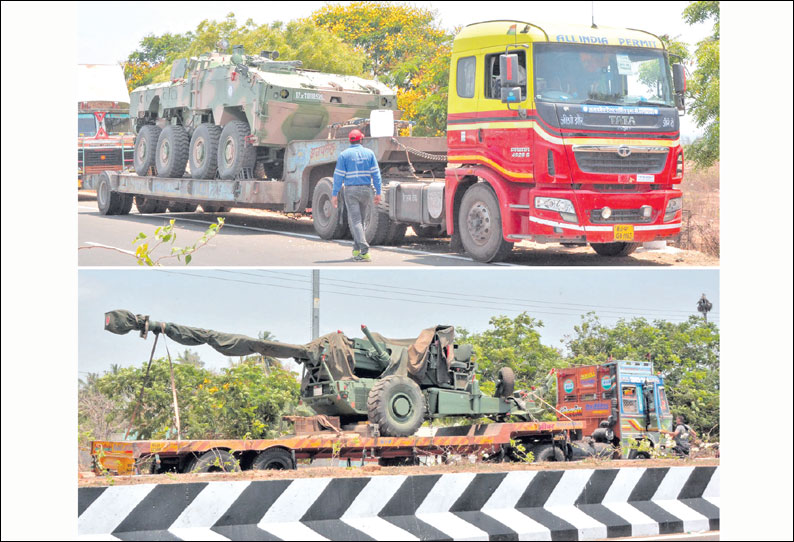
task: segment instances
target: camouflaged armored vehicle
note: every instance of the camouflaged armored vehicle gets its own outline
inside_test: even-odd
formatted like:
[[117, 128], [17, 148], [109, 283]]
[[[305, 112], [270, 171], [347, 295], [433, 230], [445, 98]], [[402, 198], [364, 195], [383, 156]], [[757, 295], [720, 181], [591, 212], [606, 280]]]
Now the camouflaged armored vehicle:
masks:
[[301, 69], [301, 61], [277, 61], [278, 52], [264, 51], [257, 55], [245, 55], [242, 46], [234, 46], [232, 54], [216, 52], [174, 62], [169, 82], [139, 87], [131, 93], [130, 116], [134, 119], [136, 138], [134, 165], [137, 174], [171, 178], [182, 178], [189, 164], [190, 177], [197, 179], [282, 178], [285, 149], [290, 141], [324, 139], [329, 136], [329, 126], [343, 123], [354, 118], [367, 118], [373, 110], [396, 109], [395, 92], [381, 83], [357, 77], [330, 74]]

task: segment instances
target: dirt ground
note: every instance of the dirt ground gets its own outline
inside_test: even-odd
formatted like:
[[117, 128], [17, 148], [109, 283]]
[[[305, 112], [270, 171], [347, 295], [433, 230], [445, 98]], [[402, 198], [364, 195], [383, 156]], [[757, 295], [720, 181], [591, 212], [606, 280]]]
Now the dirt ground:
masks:
[[411, 475], [460, 473], [465, 472], [485, 473], [527, 470], [605, 469], [609, 468], [632, 467], [708, 466], [719, 465], [719, 458], [703, 458], [699, 459], [602, 460], [587, 460], [575, 462], [556, 463], [552, 462], [527, 464], [521, 463], [470, 463], [439, 465], [431, 465], [400, 467], [382, 467], [375, 465], [369, 465], [362, 467], [322, 467], [300, 466], [298, 470], [290, 471], [277, 470], [257, 471], [250, 470], [237, 473], [175, 474], [127, 476], [104, 476], [83, 472], [78, 474], [78, 487], [94, 487], [158, 483], [163, 484], [215, 481], [240, 481], [330, 477], [334, 478], [385, 475]]

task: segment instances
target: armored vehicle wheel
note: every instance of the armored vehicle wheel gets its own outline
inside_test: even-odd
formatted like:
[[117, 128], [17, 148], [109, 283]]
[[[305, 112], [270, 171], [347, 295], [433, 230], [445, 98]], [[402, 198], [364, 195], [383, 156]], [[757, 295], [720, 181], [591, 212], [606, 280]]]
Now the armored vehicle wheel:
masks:
[[177, 125], [168, 125], [162, 131], [158, 139], [155, 163], [158, 176], [166, 178], [180, 178], [184, 175], [188, 157], [190, 139], [184, 127]]
[[250, 127], [246, 121], [231, 121], [224, 127], [220, 135], [217, 158], [219, 175], [221, 179], [230, 180], [235, 179], [246, 167], [253, 172], [256, 160], [256, 148], [245, 141], [250, 134]]
[[640, 243], [618, 242], [612, 243], [591, 243], [591, 246], [596, 253], [602, 256], [613, 257], [627, 256], [635, 251], [638, 247]]
[[532, 451], [534, 456], [534, 462], [548, 462], [552, 461], [561, 462], [565, 461], [565, 455], [559, 447], [549, 444], [544, 444], [535, 447]]
[[474, 259], [483, 262], [501, 261], [509, 254], [514, 244], [504, 240], [502, 234], [501, 217], [498, 199], [491, 188], [485, 183], [477, 183], [467, 190], [462, 199], [458, 217], [458, 226], [465, 251]]
[[296, 468], [290, 452], [282, 448], [271, 448], [263, 451], [257, 455], [252, 464], [252, 469], [257, 470], [292, 470]]
[[188, 463], [185, 469], [185, 473], [231, 472], [239, 472], [241, 469], [238, 461], [228, 451], [220, 449], [212, 449], [195, 458]]
[[218, 165], [218, 146], [222, 130], [221, 127], [213, 124], [203, 123], [196, 129], [190, 142], [189, 157], [191, 176], [197, 179], [213, 179], [216, 177]]
[[343, 214], [342, 198], [340, 196], [340, 205], [334, 209], [332, 202], [333, 181], [330, 177], [326, 177], [319, 180], [315, 186], [312, 198], [312, 216], [314, 229], [322, 239], [335, 239], [343, 237], [348, 228], [347, 223]]
[[161, 213], [166, 211], [168, 203], [167, 201], [151, 198], [147, 198], [136, 194], [135, 199], [135, 203], [139, 213], [144, 214], [157, 213]]
[[112, 191], [111, 186], [110, 179], [107, 172], [103, 172], [100, 176], [97, 186], [97, 203], [100, 213], [104, 215], [120, 215], [129, 213], [132, 203], [132, 196]]
[[387, 235], [384, 244], [391, 245], [401, 245], [404, 241], [407, 228], [407, 224], [404, 224], [390, 221]]
[[136, 173], [141, 176], [145, 176], [149, 174], [151, 168], [155, 167], [156, 161], [155, 161], [157, 145], [161, 130], [159, 127], [152, 125], [146, 125], [140, 129], [136, 137], [135, 142], [133, 162]]
[[498, 373], [498, 379], [496, 387], [495, 396], [504, 398], [511, 397], [513, 394], [515, 386], [515, 378], [514, 371], [509, 367], [502, 367]]
[[418, 385], [408, 377], [396, 375], [391, 375], [377, 382], [370, 391], [367, 404], [369, 422], [378, 426], [381, 436], [389, 436], [400, 437], [413, 435], [424, 421], [426, 410], [424, 397]]

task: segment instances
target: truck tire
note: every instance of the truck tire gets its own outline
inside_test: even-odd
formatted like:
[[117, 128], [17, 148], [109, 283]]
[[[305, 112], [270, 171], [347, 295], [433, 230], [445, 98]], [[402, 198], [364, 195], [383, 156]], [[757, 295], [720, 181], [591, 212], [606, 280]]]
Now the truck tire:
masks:
[[407, 224], [390, 221], [387, 235], [384, 244], [389, 245], [403, 245], [407, 228]]
[[136, 137], [135, 142], [133, 162], [136, 173], [140, 176], [144, 176], [149, 175], [150, 170], [155, 167], [156, 163], [155, 159], [158, 140], [161, 132], [159, 127], [152, 125], [147, 125], [141, 128], [141, 129]]
[[465, 193], [462, 199], [458, 217], [458, 225], [464, 250], [475, 260], [482, 262], [493, 262], [503, 260], [512, 250], [513, 244], [504, 240], [502, 234], [502, 223], [498, 200], [492, 189], [485, 183], [477, 183], [469, 188]]
[[208, 213], [225, 213], [230, 211], [230, 207], [223, 206], [215, 204], [201, 204], [203, 212]]
[[158, 177], [167, 178], [181, 178], [184, 174], [188, 159], [190, 139], [184, 127], [177, 125], [168, 125], [162, 130], [158, 139], [155, 164]]
[[534, 457], [534, 462], [561, 462], [565, 461], [565, 455], [560, 448], [551, 444], [544, 444], [537, 446], [532, 450]]
[[495, 396], [505, 398], [512, 396], [515, 388], [515, 378], [514, 371], [509, 367], [501, 367], [498, 373], [498, 378]]
[[167, 210], [168, 202], [162, 200], [136, 195], [135, 198], [135, 203], [139, 213], [143, 214], [162, 213]]
[[342, 237], [348, 229], [347, 223], [345, 219], [342, 204], [338, 207], [334, 208], [331, 200], [333, 188], [332, 180], [329, 176], [319, 180], [315, 186], [312, 197], [312, 213], [313, 225], [315, 230], [322, 239], [337, 239]]
[[379, 210], [377, 206], [371, 203], [368, 207], [368, 217], [365, 217], [363, 226], [366, 240], [369, 245], [384, 245], [388, 236], [390, 220], [388, 214]]
[[290, 452], [283, 448], [269, 448], [259, 453], [253, 461], [251, 468], [255, 470], [293, 470], [297, 468]]
[[225, 450], [221, 449], [212, 449], [208, 451], [188, 462], [184, 472], [189, 473], [227, 472], [238, 472], [241, 470], [238, 460], [232, 454]]
[[97, 203], [100, 213], [104, 215], [121, 215], [129, 213], [132, 203], [132, 196], [112, 191], [109, 176], [107, 172], [102, 172], [99, 177], [97, 185]]
[[412, 228], [417, 237], [424, 239], [429, 239], [438, 238], [444, 236], [444, 232], [441, 225], [413, 225]]
[[223, 127], [219, 140], [217, 154], [218, 171], [221, 179], [228, 180], [236, 179], [241, 172], [246, 168], [251, 170], [251, 176], [256, 163], [256, 148], [245, 141], [250, 134], [250, 127], [246, 121], [231, 121]]
[[367, 404], [369, 421], [378, 427], [381, 436], [403, 437], [412, 435], [417, 431], [424, 421], [426, 409], [424, 397], [418, 385], [407, 376], [392, 375], [378, 381], [370, 391]]
[[611, 257], [618, 257], [627, 256], [635, 251], [638, 247], [640, 243], [618, 242], [612, 243], [591, 243], [591, 246], [596, 253], [602, 256]]
[[194, 212], [198, 205], [194, 203], [168, 201], [168, 208], [169, 212]]
[[191, 177], [198, 179], [215, 179], [218, 169], [218, 147], [222, 129], [221, 127], [213, 124], [203, 123], [195, 130], [190, 142], [189, 155], [189, 160]]

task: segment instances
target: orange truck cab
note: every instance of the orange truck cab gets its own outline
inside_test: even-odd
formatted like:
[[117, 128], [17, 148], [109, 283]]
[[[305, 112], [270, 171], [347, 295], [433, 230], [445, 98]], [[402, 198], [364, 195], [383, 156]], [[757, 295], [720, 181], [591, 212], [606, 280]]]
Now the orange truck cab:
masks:
[[653, 372], [652, 362], [620, 360], [598, 365], [592, 365], [558, 370], [557, 376], [557, 401], [558, 419], [567, 419], [583, 422], [583, 434], [591, 436], [597, 441], [621, 446], [625, 458], [649, 456], [648, 452], [639, 452], [631, 446], [631, 439], [637, 442], [647, 441], [653, 449], [660, 445], [660, 430], [672, 431], [672, 418], [662, 376]]
[[682, 182], [684, 166], [679, 134], [679, 111], [683, 109], [684, 76], [681, 64], [671, 65], [662, 40], [644, 31], [584, 26], [541, 26], [521, 21], [491, 21], [468, 25], [455, 37], [450, 70], [447, 134], [448, 156], [445, 196], [447, 229], [476, 260], [493, 261], [503, 258], [515, 242], [523, 240], [591, 245], [597, 253], [607, 256], [627, 255], [642, 242], [674, 238], [681, 230], [682, 193], [676, 186]]

